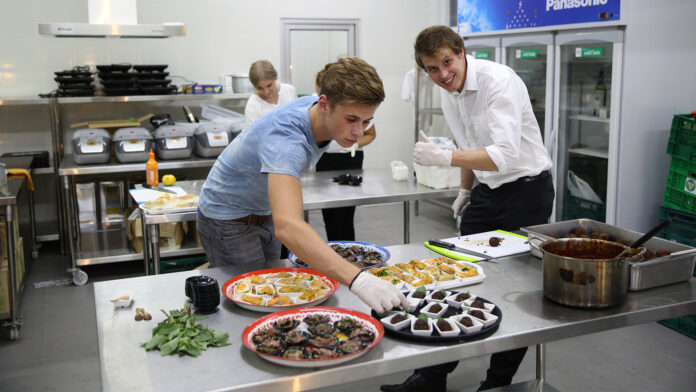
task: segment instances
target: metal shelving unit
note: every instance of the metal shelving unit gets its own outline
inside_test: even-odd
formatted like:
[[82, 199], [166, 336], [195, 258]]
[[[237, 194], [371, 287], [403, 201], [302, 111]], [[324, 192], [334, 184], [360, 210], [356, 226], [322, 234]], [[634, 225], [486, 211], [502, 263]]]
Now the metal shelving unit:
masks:
[[[124, 228], [87, 232], [80, 232], [76, 192], [76, 182], [94, 180], [95, 178], [122, 179], [126, 181], [145, 172], [145, 163], [119, 163], [112, 157], [107, 164], [87, 165], [76, 165], [72, 154], [63, 152], [64, 135], [68, 122], [63, 117], [73, 108], [77, 111], [91, 113], [91, 105], [103, 109], [105, 105], [142, 104], [156, 107], [163, 106], [174, 106], [226, 100], [240, 101], [238, 106], [243, 106], [250, 94], [202, 94], [197, 95], [126, 96], [110, 97], [84, 97], [54, 98], [49, 101], [52, 106], [54, 156], [58, 158], [54, 161], [54, 171], [60, 178], [58, 184], [61, 209], [61, 236], [71, 260], [71, 266], [68, 270], [73, 276], [73, 283], [80, 285], [87, 283], [87, 274], [78, 267], [83, 266], [118, 262], [146, 260], [142, 253], [135, 253], [129, 245]], [[193, 156], [189, 159], [177, 160], [162, 160], [158, 162], [159, 171], [172, 171], [175, 175], [178, 170], [209, 169], [217, 159], [203, 158]], [[177, 257], [203, 253], [203, 249], [195, 243], [183, 243], [181, 248], [176, 250], [162, 251], [162, 257]]]

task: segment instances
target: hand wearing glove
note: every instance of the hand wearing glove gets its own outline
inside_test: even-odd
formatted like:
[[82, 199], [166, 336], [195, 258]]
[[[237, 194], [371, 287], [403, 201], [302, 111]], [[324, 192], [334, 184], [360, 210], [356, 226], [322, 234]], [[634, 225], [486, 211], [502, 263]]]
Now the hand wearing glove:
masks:
[[470, 203], [471, 191], [467, 189], [460, 188], [459, 193], [457, 197], [453, 203], [451, 207], [454, 213], [453, 216], [454, 219], [463, 214], [463, 213]]
[[350, 291], [357, 296], [372, 309], [379, 314], [381, 314], [392, 309], [393, 307], [401, 305], [406, 311], [408, 308], [408, 302], [404, 295], [390, 282], [381, 279], [365, 271], [361, 271], [354, 279], [350, 286]]
[[419, 164], [425, 166], [451, 166], [452, 151], [437, 147], [434, 143], [429, 140], [422, 130], [419, 131], [420, 141], [415, 144], [414, 151], [414, 161]]

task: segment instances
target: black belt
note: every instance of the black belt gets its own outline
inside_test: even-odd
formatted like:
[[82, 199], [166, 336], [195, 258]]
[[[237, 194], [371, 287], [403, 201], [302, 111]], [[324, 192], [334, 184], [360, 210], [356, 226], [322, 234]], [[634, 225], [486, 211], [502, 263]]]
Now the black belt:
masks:
[[231, 220], [250, 224], [263, 224], [269, 219], [270, 215], [263, 215], [261, 216], [252, 214], [250, 215], [239, 218], [233, 219]]
[[544, 170], [546, 171], [543, 171], [539, 174], [535, 176], [527, 176], [521, 177], [514, 182], [530, 182], [538, 180], [543, 179], [550, 176], [551, 174], [549, 170]]

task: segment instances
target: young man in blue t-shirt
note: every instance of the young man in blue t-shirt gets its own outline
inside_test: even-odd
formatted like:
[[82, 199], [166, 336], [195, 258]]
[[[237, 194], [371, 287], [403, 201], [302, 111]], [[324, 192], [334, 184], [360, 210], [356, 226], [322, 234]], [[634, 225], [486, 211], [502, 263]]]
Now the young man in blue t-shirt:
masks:
[[201, 191], [197, 227], [201, 241], [211, 266], [220, 267], [237, 264], [258, 263], [279, 259], [281, 242], [311, 267], [320, 271], [344, 284], [365, 303], [379, 313], [398, 305], [407, 306], [406, 298], [391, 284], [359, 269], [339, 256], [302, 218], [303, 208], [300, 174], [316, 163], [330, 141], [334, 140], [344, 147], [350, 147], [361, 137], [379, 105], [384, 99], [383, 85], [374, 68], [359, 58], [351, 57], [339, 60], [327, 70], [322, 80], [321, 91], [319, 97], [304, 97], [281, 106], [261, 117], [241, 133], [221, 154], [212, 168]]

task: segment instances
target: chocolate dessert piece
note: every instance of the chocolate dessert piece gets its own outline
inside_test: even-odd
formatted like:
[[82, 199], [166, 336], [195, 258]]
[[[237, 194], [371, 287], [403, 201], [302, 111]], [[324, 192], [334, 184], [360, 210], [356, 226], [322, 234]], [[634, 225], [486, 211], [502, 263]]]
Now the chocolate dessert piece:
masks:
[[437, 323], [436, 324], [440, 331], [452, 331], [452, 327], [450, 323], [441, 318], [437, 321]]
[[461, 293], [456, 296], [455, 299], [456, 302], [461, 302], [470, 298], [471, 296], [469, 292], [465, 292], [467, 293]]
[[503, 239], [499, 237], [490, 237], [489, 241], [489, 245], [493, 247], [496, 247], [500, 245]]
[[446, 296], [446, 292], [443, 290], [438, 290], [432, 294], [431, 298], [435, 299], [440, 300], [444, 299]]
[[473, 322], [470, 317], [466, 316], [462, 317], [461, 317], [459, 321], [460, 323], [461, 324], [467, 327], [473, 327]]
[[471, 314], [470, 315], [482, 320], [487, 320], [483, 312], [479, 310], [471, 310], [469, 314]]
[[391, 319], [390, 323], [392, 324], [396, 324], [407, 319], [407, 317], [403, 314], [397, 314]]
[[482, 309], [486, 310], [484, 303], [484, 302], [479, 299], [477, 299], [471, 303], [470, 307]]
[[429, 328], [427, 321], [420, 319], [419, 319], [415, 321], [414, 324], [413, 328], [416, 330], [428, 330]]
[[442, 306], [441, 305], [436, 303], [428, 308], [428, 312], [436, 314], [440, 312], [442, 310]]

